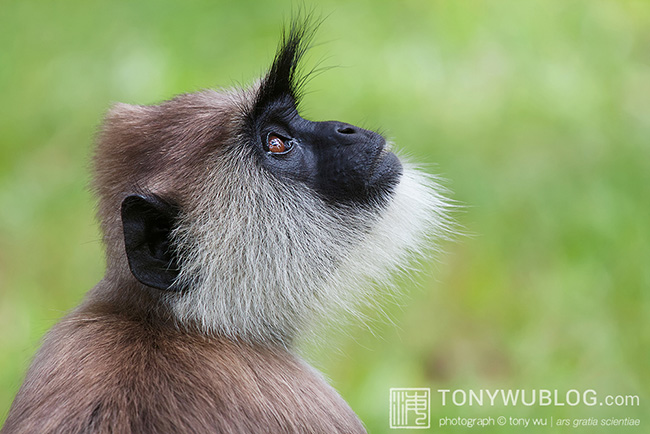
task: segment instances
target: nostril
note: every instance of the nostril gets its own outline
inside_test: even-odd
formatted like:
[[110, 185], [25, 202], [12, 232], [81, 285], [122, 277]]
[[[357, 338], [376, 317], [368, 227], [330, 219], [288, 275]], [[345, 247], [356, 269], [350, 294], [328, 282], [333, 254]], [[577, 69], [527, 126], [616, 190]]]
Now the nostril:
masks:
[[354, 128], [350, 126], [342, 126], [338, 128], [337, 127], [337, 131], [342, 134], [355, 134], [356, 132]]

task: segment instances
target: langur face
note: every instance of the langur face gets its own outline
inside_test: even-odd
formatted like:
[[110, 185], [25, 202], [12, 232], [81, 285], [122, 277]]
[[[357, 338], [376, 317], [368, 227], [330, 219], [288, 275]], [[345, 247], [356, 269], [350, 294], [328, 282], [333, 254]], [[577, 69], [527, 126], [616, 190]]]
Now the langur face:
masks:
[[263, 110], [259, 110], [260, 115], [253, 118], [250, 124], [251, 142], [261, 166], [273, 173], [281, 182], [288, 183], [300, 182], [322, 195], [329, 203], [351, 203], [370, 206], [385, 202], [399, 180], [402, 170], [401, 163], [395, 155], [387, 150], [385, 139], [377, 133], [348, 124], [334, 121], [315, 122], [304, 119], [298, 113], [292, 98], [286, 97], [275, 101], [268, 102]]

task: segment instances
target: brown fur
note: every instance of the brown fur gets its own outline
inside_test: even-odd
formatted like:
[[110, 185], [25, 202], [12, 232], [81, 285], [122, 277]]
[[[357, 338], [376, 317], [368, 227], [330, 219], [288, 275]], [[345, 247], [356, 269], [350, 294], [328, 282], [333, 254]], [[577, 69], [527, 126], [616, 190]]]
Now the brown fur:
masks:
[[221, 165], [220, 156], [225, 146], [224, 139], [228, 138], [235, 139], [240, 131], [244, 108], [251, 104], [252, 95], [243, 91], [230, 93], [206, 90], [198, 93], [181, 95], [155, 106], [138, 106], [119, 103], [113, 106], [107, 115], [100, 134], [94, 158], [95, 173], [93, 187], [99, 199], [98, 214], [101, 223], [107, 250], [107, 273], [127, 273], [126, 279], [131, 279], [125, 259], [122, 230], [120, 218], [120, 204], [127, 195], [139, 192], [151, 192], [175, 201], [182, 207], [189, 207], [197, 186], [204, 182], [206, 173], [213, 167]]
[[365, 431], [355, 414], [319, 374], [284, 348], [270, 348], [180, 332], [173, 325], [139, 315], [116, 311], [114, 306], [91, 302], [71, 314], [51, 330], [38, 354], [12, 407], [2, 433], [262, 433], [359, 433]]

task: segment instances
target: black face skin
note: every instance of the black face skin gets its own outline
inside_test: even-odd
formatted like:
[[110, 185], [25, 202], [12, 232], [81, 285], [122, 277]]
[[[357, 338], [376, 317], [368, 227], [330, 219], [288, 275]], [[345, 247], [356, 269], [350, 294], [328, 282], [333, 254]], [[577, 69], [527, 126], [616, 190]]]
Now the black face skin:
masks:
[[[279, 178], [291, 182], [303, 182], [315, 190], [330, 202], [338, 203], [375, 204], [382, 201], [397, 183], [402, 171], [401, 164], [395, 155], [385, 150], [386, 141], [381, 135], [346, 123], [332, 121], [324, 122], [313, 122], [300, 117], [291, 98], [287, 96], [271, 105], [255, 120], [254, 135], [251, 141], [262, 165]], [[282, 152], [272, 152], [269, 148], [269, 139], [279, 138], [286, 149]]]
[[[348, 124], [334, 121], [314, 122], [300, 117], [297, 110], [301, 87], [306, 77], [297, 77], [296, 70], [300, 59], [306, 50], [311, 35], [308, 23], [294, 22], [288, 35], [284, 35], [283, 42], [271, 68], [260, 87], [255, 105], [248, 115], [249, 124], [247, 133], [261, 164], [280, 179], [289, 182], [303, 182], [319, 193], [331, 203], [352, 203], [371, 206], [383, 203], [397, 184], [402, 173], [401, 163], [395, 155], [385, 150], [386, 141], [380, 134]], [[275, 152], [269, 148], [269, 141], [278, 138], [284, 146], [282, 152]]]

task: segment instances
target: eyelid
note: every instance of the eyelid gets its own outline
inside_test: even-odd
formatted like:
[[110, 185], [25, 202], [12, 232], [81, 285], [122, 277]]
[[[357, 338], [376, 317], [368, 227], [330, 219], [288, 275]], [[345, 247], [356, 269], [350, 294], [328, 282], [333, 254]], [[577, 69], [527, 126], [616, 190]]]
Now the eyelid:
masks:
[[[292, 138], [287, 137], [272, 130], [267, 133], [265, 137], [264, 143], [264, 147], [267, 153], [274, 155], [285, 155], [291, 151], [294, 148], [295, 140]], [[285, 151], [281, 152], [271, 152], [268, 147], [268, 143], [271, 136], [275, 136], [281, 139], [286, 147]]]

